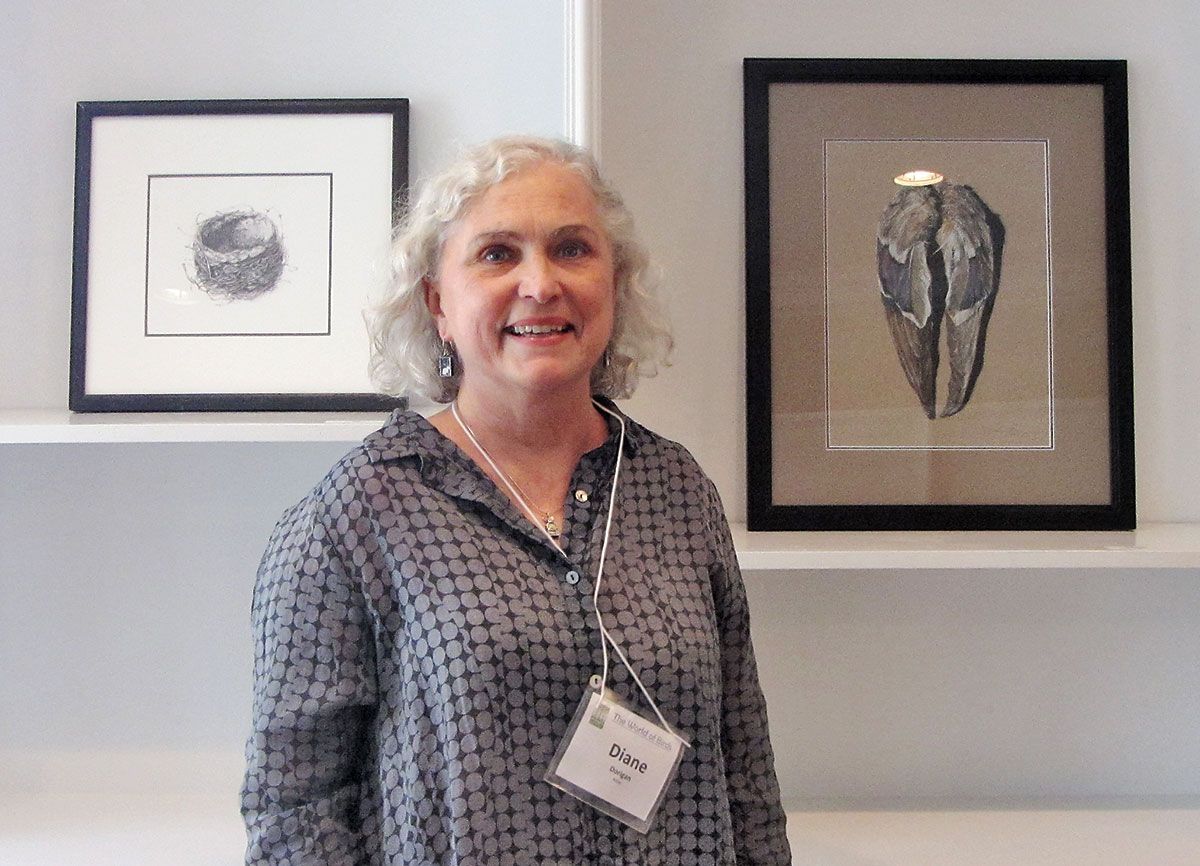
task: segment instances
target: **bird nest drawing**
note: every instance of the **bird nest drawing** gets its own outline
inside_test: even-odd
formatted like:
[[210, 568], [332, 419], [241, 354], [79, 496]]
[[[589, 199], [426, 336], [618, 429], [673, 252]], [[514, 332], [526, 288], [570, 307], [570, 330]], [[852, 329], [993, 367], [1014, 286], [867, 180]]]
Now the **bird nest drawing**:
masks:
[[259, 211], [242, 210], [218, 214], [202, 221], [198, 227], [192, 246], [196, 271], [188, 278], [212, 298], [228, 301], [251, 299], [263, 295], [276, 287], [284, 268], [286, 256], [279, 229], [271, 218]]

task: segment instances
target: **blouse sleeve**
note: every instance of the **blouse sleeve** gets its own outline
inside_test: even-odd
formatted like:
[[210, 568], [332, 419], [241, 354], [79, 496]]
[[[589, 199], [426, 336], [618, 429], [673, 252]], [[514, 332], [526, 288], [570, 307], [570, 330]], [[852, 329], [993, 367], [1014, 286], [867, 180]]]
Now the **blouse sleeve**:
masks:
[[261, 560], [252, 606], [255, 646], [253, 727], [247, 746], [247, 767], [240, 806], [248, 832], [247, 865], [297, 866], [301, 864], [349, 866], [371, 861], [362, 844], [360, 823], [366, 731], [377, 698], [373, 632], [365, 598], [335, 540], [336, 522], [319, 512], [314, 496], [282, 517]]
[[710, 530], [716, 549], [712, 578], [721, 652], [723, 706], [722, 711], [722, 744], [738, 866], [781, 866], [792, 862], [786, 832], [786, 818], [782, 807], [770, 740], [765, 702], [760, 687], [751, 636], [747, 598], [729, 527], [714, 484], [708, 481]]

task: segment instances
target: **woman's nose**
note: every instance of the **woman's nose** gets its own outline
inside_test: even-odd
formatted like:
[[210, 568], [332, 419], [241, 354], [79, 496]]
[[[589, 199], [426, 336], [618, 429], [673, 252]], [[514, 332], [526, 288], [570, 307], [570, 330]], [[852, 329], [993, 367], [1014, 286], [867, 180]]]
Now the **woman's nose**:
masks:
[[521, 264], [519, 291], [520, 295], [531, 299], [542, 305], [561, 295], [561, 287], [552, 262], [543, 254], [526, 255]]

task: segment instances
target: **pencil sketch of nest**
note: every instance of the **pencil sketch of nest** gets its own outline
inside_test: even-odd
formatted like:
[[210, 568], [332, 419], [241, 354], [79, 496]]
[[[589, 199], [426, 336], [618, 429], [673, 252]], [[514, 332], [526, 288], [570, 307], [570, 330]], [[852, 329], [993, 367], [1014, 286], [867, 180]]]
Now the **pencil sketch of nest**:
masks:
[[253, 299], [273, 289], [278, 282], [284, 267], [286, 256], [278, 228], [271, 218], [259, 212], [244, 210], [218, 214], [202, 221], [199, 225], [192, 246], [196, 271], [192, 281], [213, 298], [226, 301]]

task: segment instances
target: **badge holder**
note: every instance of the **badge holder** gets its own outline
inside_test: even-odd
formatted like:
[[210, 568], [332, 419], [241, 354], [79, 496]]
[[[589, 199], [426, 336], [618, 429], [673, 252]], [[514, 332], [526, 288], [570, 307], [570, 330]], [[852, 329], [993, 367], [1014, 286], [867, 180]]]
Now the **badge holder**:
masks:
[[543, 778], [547, 782], [603, 813], [645, 834], [648, 830], [678, 769], [686, 742], [676, 734], [642, 717], [611, 689], [596, 686], [596, 677], [586, 691], [561, 743]]

